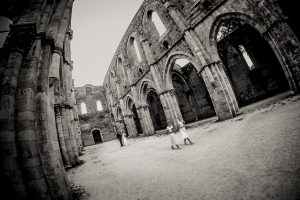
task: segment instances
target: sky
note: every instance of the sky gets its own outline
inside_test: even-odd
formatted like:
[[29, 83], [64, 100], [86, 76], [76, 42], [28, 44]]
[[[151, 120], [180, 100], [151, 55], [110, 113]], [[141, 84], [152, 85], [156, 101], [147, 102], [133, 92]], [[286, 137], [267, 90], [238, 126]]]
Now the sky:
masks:
[[105, 75], [115, 52], [126, 30], [138, 9], [144, 0], [75, 0], [74, 3], [72, 17], [73, 40], [71, 42], [71, 54], [73, 62], [73, 79], [75, 79], [75, 87], [80, 87], [86, 84], [99, 85], [103, 85]]

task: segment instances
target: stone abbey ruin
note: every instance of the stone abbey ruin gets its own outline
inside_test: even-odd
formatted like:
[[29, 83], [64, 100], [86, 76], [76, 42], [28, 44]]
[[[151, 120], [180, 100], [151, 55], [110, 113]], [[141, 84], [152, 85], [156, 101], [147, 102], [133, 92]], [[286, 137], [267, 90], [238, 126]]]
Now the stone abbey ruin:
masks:
[[216, 115], [219, 120], [225, 120], [236, 116], [239, 112], [239, 108], [270, 96], [289, 90], [299, 92], [299, 29], [296, 25], [296, 11], [283, 1], [267, 1], [263, 0], [249, 1], [245, 0], [231, 1], [218, 0], [154, 1], [148, 0], [143, 3], [128, 28], [114, 56], [106, 76], [104, 84], [106, 88], [108, 102], [117, 130], [125, 130], [130, 137], [142, 134], [149, 135], [166, 128], [166, 122], [170, 121], [176, 125], [177, 116], [182, 116], [186, 123], [202, 120]]
[[70, 183], [66, 176], [66, 169], [82, 164], [81, 157], [83, 145], [90, 145], [114, 139], [116, 131], [125, 131], [129, 137], [154, 134], [165, 129], [167, 121], [171, 121], [176, 127], [176, 119], [181, 115], [187, 124], [215, 116], [220, 120], [230, 119], [238, 115], [241, 107], [271, 96], [287, 91], [299, 94], [300, 78], [300, 35], [296, 2], [280, 0], [145, 0], [142, 4], [129, 26], [114, 55], [105, 78], [103, 86], [98, 87], [90, 85], [75, 89], [72, 78], [73, 63], [71, 58], [70, 45], [72, 38], [71, 19], [73, 0], [3, 0], [0, 4], [0, 92], [0, 180], [1, 196], [10, 199], [75, 199]]

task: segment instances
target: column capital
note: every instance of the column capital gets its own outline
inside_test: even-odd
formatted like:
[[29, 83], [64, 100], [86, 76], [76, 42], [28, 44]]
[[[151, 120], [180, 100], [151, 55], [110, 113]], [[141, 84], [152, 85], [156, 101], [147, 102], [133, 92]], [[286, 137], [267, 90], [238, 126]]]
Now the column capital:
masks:
[[159, 93], [159, 96], [169, 93], [170, 93], [171, 97], [172, 96], [176, 94], [175, 91], [175, 89], [173, 88], [168, 90], [162, 91], [163, 92]]
[[36, 24], [34, 23], [26, 23], [24, 24], [14, 24], [10, 25], [10, 31], [6, 41], [5, 44], [4, 48], [7, 48], [12, 50], [13, 51], [17, 51], [21, 53], [21, 54], [25, 54], [29, 49], [36, 38], [37, 36]]
[[145, 105], [141, 105], [135, 108], [139, 110], [140, 109], [148, 109], [149, 107], [149, 105], [147, 104], [143, 104]]

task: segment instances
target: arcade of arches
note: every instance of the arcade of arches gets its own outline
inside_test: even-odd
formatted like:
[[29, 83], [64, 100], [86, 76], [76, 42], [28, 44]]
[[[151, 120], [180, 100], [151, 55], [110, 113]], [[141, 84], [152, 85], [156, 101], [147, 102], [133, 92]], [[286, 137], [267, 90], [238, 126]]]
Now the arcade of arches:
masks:
[[[105, 123], [111, 124], [107, 136], [103, 130], [95, 131], [88, 125], [84, 126], [90, 137], [94, 136], [95, 142], [112, 139], [112, 130], [123, 131], [129, 136], [148, 135], [164, 129], [168, 120], [178, 129], [177, 118], [182, 116], [187, 123], [215, 116], [220, 120], [233, 119], [239, 112], [239, 108], [270, 96], [289, 90], [299, 94], [300, 76], [299, 13], [295, 2], [283, 0], [163, 0], [144, 0], [126, 32], [117, 49], [105, 78], [103, 90], [107, 103], [97, 107], [105, 113]], [[0, 179], [1, 196], [10, 199], [46, 199], [61, 200], [74, 199], [73, 193], [65, 169], [81, 164], [82, 137], [79, 125], [78, 108], [82, 102], [76, 102], [72, 77], [73, 63], [71, 58], [70, 45], [73, 35], [71, 28], [71, 19], [73, 0], [1, 0], [0, 11]], [[154, 20], [154, 16], [162, 26], [161, 30]], [[86, 90], [88, 96], [92, 96], [92, 90]]]
[[[105, 79], [106, 93], [110, 110], [113, 116], [117, 116], [118, 124], [116, 131], [124, 129], [129, 136], [154, 134], [161, 130], [165, 129], [168, 121], [172, 122], [174, 127], [178, 129], [177, 118], [182, 117], [186, 123], [190, 123], [216, 116], [220, 121], [237, 116], [240, 108], [258, 101], [290, 90], [294, 93], [299, 91], [299, 51], [298, 28], [296, 24], [296, 12], [288, 13], [292, 5], [283, 1], [277, 0], [264, 1], [256, 0], [252, 2], [240, 0], [236, 1], [224, 1], [220, 0], [212, 1], [164, 1], [144, 2], [125, 34], [115, 54]], [[156, 21], [151, 18], [154, 12]], [[206, 17], [205, 13], [210, 13]], [[124, 74], [120, 78], [119, 74]], [[120, 107], [123, 112], [119, 112]], [[121, 62], [122, 66], [117, 65]]]

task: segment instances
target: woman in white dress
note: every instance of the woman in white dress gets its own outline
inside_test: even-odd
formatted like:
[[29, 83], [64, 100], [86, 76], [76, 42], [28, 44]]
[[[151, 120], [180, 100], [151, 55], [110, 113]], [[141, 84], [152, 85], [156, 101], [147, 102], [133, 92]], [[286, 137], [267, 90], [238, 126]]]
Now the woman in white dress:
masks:
[[170, 135], [171, 149], [181, 149], [178, 145], [176, 140], [175, 133], [173, 130], [173, 127], [171, 122], [168, 122], [168, 124], [167, 129]]
[[125, 134], [123, 130], [122, 133], [122, 142], [124, 146], [128, 145], [127, 139]]
[[187, 141], [189, 141], [190, 144], [194, 144], [189, 138], [187, 132], [185, 128], [185, 124], [182, 118], [183, 117], [178, 117], [178, 122], [179, 128], [181, 135], [184, 140], [185, 145], [187, 145]]

